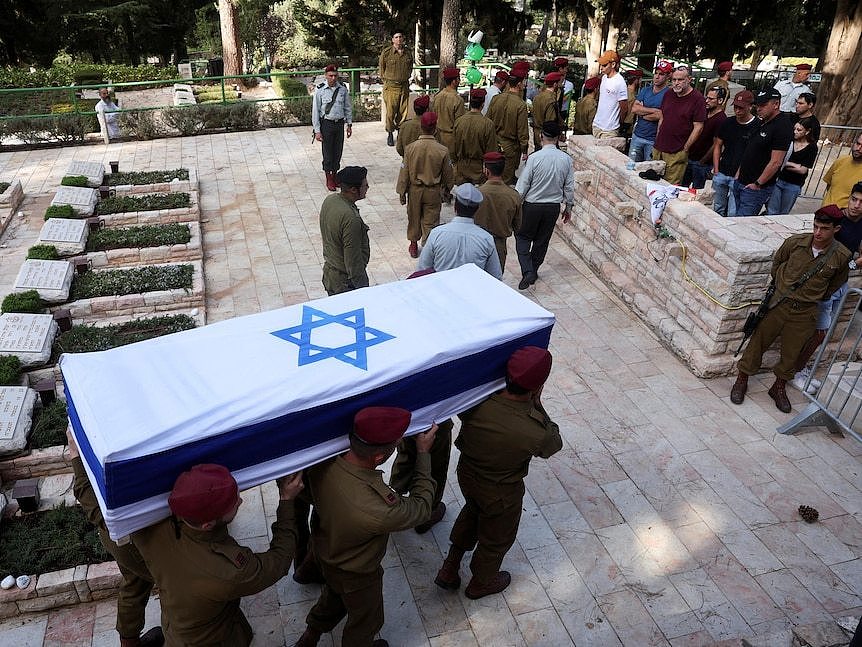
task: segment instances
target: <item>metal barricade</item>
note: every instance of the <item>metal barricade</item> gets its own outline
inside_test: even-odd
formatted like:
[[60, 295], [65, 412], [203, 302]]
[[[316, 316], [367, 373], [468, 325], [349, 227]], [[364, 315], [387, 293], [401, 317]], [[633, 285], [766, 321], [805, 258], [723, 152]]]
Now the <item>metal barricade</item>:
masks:
[[[819, 348], [803, 393], [811, 402], [794, 418], [777, 429], [780, 434], [793, 434], [807, 427], [825, 426], [833, 433], [850, 435], [862, 443], [862, 420], [858, 417], [862, 409], [862, 362], [857, 358], [862, 352], [862, 314], [859, 309], [862, 304], [862, 288], [850, 288], [841, 300], [838, 310], [838, 316], [834, 316], [824, 342]], [[813, 396], [806, 391], [814, 378], [820, 378], [821, 384]]]

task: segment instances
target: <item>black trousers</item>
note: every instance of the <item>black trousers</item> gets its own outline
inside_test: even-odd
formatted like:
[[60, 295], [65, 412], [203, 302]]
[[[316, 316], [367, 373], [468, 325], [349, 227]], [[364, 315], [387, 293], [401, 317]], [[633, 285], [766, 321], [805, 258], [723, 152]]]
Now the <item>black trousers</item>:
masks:
[[544, 260], [556, 222], [560, 214], [560, 203], [536, 203], [524, 202], [522, 209], [522, 221], [519, 231], [515, 234], [516, 248], [518, 259], [523, 277], [537, 273], [538, 269]]
[[323, 118], [320, 123], [320, 129], [322, 141], [322, 154], [323, 156], [322, 167], [324, 171], [339, 171], [344, 142], [344, 120], [333, 121]]

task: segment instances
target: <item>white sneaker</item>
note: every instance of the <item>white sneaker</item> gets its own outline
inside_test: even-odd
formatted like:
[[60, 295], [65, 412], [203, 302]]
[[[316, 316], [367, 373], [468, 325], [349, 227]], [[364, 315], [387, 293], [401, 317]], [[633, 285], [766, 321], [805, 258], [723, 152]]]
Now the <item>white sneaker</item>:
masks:
[[820, 381], [812, 378], [811, 382], [806, 390], [805, 386], [809, 375], [807, 370], [805, 369], [796, 373], [791, 383], [796, 388], [801, 391], [807, 392], [807, 393], [812, 395], [816, 393], [820, 385]]

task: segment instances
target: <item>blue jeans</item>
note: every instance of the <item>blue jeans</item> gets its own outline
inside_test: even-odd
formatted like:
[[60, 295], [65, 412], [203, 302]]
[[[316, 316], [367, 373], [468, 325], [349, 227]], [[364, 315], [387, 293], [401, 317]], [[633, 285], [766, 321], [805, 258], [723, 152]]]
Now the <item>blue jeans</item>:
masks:
[[713, 210], [723, 217], [734, 217], [736, 214], [736, 205], [733, 194], [730, 190], [733, 177], [719, 173], [714, 174], [712, 181], [712, 185], [714, 192]]
[[818, 308], [816, 330], [826, 330], [830, 327], [833, 316], [838, 316], [838, 306], [842, 298], [847, 292], [849, 287], [846, 281], [842, 286], [838, 288], [828, 300], [818, 302]]
[[801, 192], [802, 186], [793, 184], [780, 179], [778, 179], [775, 184], [775, 188], [767, 204], [767, 213], [770, 215], [789, 214], [797, 199]]
[[709, 172], [712, 168], [711, 165], [704, 165], [698, 161], [688, 160], [687, 167], [683, 180], [683, 185], [692, 187], [696, 189], [703, 189]]
[[652, 152], [654, 145], [654, 140], [648, 140], [632, 134], [628, 155], [630, 159], [636, 162], [647, 161], [652, 160]]
[[753, 190], [748, 188], [738, 180], [734, 178], [731, 188], [736, 205], [736, 216], [755, 216], [759, 215], [762, 208], [769, 200], [775, 186], [768, 186]]

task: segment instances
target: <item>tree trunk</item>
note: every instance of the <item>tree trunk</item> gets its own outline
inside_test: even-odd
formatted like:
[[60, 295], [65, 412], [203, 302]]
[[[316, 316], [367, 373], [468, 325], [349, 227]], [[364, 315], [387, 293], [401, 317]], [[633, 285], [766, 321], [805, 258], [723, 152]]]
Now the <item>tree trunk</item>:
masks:
[[439, 61], [441, 70], [446, 67], [455, 66], [458, 60], [458, 55], [457, 48], [458, 42], [460, 7], [460, 0], [444, 0], [441, 20], [440, 53]]
[[574, 20], [571, 18], [568, 19], [569, 25], [568, 36], [566, 41], [567, 45], [566, 44], [567, 49], [571, 49], [574, 35]]
[[821, 123], [835, 125], [859, 125], [862, 121], [862, 94], [859, 87], [859, 79], [862, 72], [862, 7], [858, 0], [838, 0], [836, 11], [830, 36], [822, 62], [822, 80], [817, 91], [818, 98], [816, 112]]
[[552, 0], [552, 6], [550, 18], [549, 29], [549, 35], [553, 37], [557, 37], [557, 4], [556, 0]]
[[[641, 30], [641, 18], [634, 15], [626, 27], [627, 38], [623, 46], [620, 51], [620, 55], [625, 55], [630, 54], [638, 50], [638, 36]], [[640, 62], [637, 63], [640, 67]]]
[[759, 46], [755, 46], [754, 50], [752, 51], [751, 58], [751, 62], [749, 68], [752, 71], [756, 71], [758, 68], [764, 57], [763, 49]]
[[600, 56], [602, 52], [604, 15], [598, 11], [593, 14], [588, 16], [589, 36], [589, 47], [586, 53], [587, 62], [588, 76], [596, 76], [599, 72], [599, 66], [597, 60]]
[[237, 8], [232, 0], [219, 0], [219, 15], [222, 46], [222, 52], [225, 76], [242, 73], [242, 51], [237, 22]]

